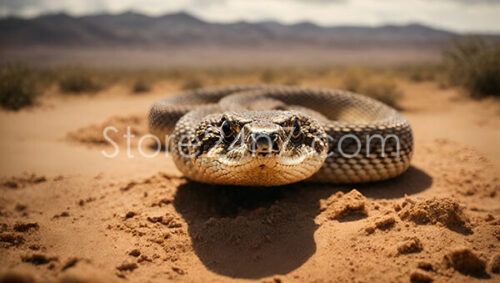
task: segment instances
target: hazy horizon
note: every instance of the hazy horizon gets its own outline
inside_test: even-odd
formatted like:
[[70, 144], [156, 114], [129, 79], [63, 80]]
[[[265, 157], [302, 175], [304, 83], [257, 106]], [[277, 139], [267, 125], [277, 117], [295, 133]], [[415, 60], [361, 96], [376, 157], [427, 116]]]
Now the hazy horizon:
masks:
[[222, 0], [183, 0], [172, 2], [157, 0], [146, 0], [142, 1], [130, 0], [74, 1], [64, 0], [60, 1], [52, 0], [1, 0], [0, 5], [0, 18], [12, 16], [27, 18], [32, 18], [42, 15], [62, 12], [74, 16], [81, 16], [99, 14], [119, 14], [130, 11], [152, 16], [181, 12], [185, 12], [205, 21], [210, 22], [225, 23], [243, 21], [251, 22], [268, 21], [275, 21], [285, 24], [291, 24], [303, 22], [310, 22], [322, 26], [334, 26], [345, 25], [368, 26], [420, 24], [440, 29], [463, 33], [500, 33], [500, 20], [497, 15], [500, 14], [500, 0], [483, 0], [471, 2], [463, 0], [445, 0], [438, 2], [427, 0], [408, 0], [402, 6], [400, 1], [394, 0], [379, 1], [371, 0], [315, 0], [311, 1], [299, 0], [258, 0], [254, 1]]

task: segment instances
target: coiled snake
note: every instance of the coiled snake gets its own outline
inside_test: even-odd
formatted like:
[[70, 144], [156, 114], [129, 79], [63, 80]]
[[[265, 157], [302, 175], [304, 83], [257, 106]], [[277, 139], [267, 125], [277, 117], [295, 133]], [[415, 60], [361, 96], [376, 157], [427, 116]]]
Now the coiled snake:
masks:
[[167, 146], [177, 167], [187, 178], [204, 183], [260, 186], [277, 186], [306, 180], [327, 183], [357, 183], [377, 181], [394, 177], [402, 173], [409, 167], [413, 149], [412, 130], [407, 120], [394, 109], [376, 100], [357, 94], [342, 90], [287, 86], [232, 86], [196, 90], [161, 100], [153, 104], [149, 114], [149, 130]]

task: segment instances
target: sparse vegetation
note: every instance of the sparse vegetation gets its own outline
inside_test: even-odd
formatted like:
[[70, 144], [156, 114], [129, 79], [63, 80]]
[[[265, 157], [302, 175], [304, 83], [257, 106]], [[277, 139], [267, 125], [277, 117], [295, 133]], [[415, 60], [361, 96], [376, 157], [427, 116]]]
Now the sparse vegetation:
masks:
[[430, 81], [436, 81], [440, 80], [440, 75], [443, 71], [442, 65], [434, 65], [428, 64], [430, 65], [421, 65], [409, 66], [411, 65], [404, 66], [400, 66], [394, 69], [394, 74], [399, 75], [411, 81], [416, 83]]
[[374, 98], [393, 107], [397, 107], [397, 103], [403, 94], [394, 81], [385, 77], [378, 77], [374, 78], [365, 70], [354, 69], [356, 70], [348, 70], [344, 78], [342, 88], [351, 91], [355, 92]]
[[191, 90], [195, 89], [202, 88], [204, 85], [203, 81], [198, 77], [194, 76], [190, 77], [188, 77], [184, 82], [181, 88], [184, 90]]
[[140, 93], [149, 92], [151, 89], [151, 82], [147, 81], [144, 79], [137, 79], [134, 83], [132, 89], [133, 93]]
[[468, 90], [472, 97], [496, 96], [500, 96], [500, 44], [490, 43], [478, 38], [472, 37], [465, 40], [456, 40], [451, 47], [443, 52], [444, 61], [449, 73], [449, 82], [453, 85], [461, 86]]
[[263, 71], [260, 77], [261, 82], [267, 84], [273, 83], [276, 79], [276, 74], [274, 70], [273, 70], [268, 69]]
[[12, 64], [8, 64], [0, 67], [0, 103], [1, 107], [10, 110], [18, 110], [26, 106], [29, 106], [33, 104], [37, 95], [38, 95], [34, 73], [31, 69], [21, 65]]
[[362, 80], [360, 74], [351, 71], [347, 73], [344, 79], [342, 88], [351, 91], [356, 92], [360, 92], [361, 90]]
[[401, 90], [399, 89], [394, 81], [385, 79], [380, 79], [376, 80], [369, 81], [363, 85], [361, 93], [371, 97], [393, 107], [397, 107], [397, 101], [401, 98], [403, 94]]
[[77, 94], [85, 92], [97, 92], [103, 88], [103, 84], [96, 79], [89, 71], [81, 68], [71, 68], [63, 71], [59, 79], [59, 86], [60, 90], [64, 93], [73, 94]]
[[395, 69], [376, 69], [365, 67], [350, 68], [332, 67], [302, 67], [248, 68], [205, 68], [138, 69], [96, 68], [92, 67], [52, 67], [30, 69], [34, 75], [29, 81], [37, 86], [38, 90], [50, 90], [55, 86], [59, 88], [62, 94], [94, 93], [116, 84], [127, 85], [132, 93], [138, 94], [150, 91], [154, 83], [165, 82], [169, 85], [184, 90], [191, 90], [211, 85], [256, 84], [263, 83], [293, 85], [315, 86], [346, 89], [368, 95], [392, 105], [396, 104], [401, 93], [392, 79], [401, 75], [407, 78], [408, 72], [401, 72]]

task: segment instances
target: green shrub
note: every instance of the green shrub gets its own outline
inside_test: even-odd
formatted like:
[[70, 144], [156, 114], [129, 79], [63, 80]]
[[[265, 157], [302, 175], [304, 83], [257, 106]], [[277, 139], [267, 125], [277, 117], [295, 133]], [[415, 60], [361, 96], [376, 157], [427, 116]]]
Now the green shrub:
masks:
[[96, 80], [88, 71], [78, 68], [64, 71], [59, 80], [59, 86], [61, 91], [65, 93], [72, 94], [76, 94], [84, 92], [96, 92], [103, 89], [103, 85]]
[[33, 104], [38, 93], [37, 92], [33, 70], [23, 66], [12, 64], [8, 64], [0, 67], [0, 106], [9, 110], [18, 110], [26, 106], [29, 106]]
[[467, 39], [454, 41], [451, 47], [443, 52], [443, 58], [448, 70], [449, 80], [452, 85], [461, 86], [468, 90], [472, 97], [481, 97], [489, 95], [500, 96], [500, 44], [489, 43], [480, 38], [472, 37]]
[[133, 85], [132, 90], [134, 93], [138, 93], [149, 92], [151, 89], [151, 83], [143, 79], [139, 79], [135, 81]]

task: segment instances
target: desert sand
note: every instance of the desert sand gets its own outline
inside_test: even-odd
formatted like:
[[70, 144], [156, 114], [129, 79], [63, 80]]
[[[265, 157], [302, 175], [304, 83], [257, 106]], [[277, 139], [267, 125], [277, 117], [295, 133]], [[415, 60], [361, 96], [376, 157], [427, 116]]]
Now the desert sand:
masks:
[[[303, 183], [276, 188], [248, 188], [213, 186], [190, 182], [182, 177], [167, 153], [163, 152], [153, 158], [140, 157], [137, 138], [132, 140], [131, 158], [126, 154], [126, 141], [120, 138], [129, 124], [136, 137], [146, 133], [146, 114], [152, 102], [176, 90], [177, 86], [161, 85], [146, 95], [130, 95], [120, 85], [93, 96], [46, 96], [38, 106], [17, 112], [0, 111], [0, 275], [1, 279], [74, 282], [164, 282], [170, 280], [197, 282], [251, 281], [268, 282], [382, 282], [443, 282], [500, 281], [500, 183], [499, 179], [500, 149], [500, 103], [488, 99], [477, 101], [467, 98], [457, 89], [441, 89], [434, 83], [414, 83], [398, 81], [405, 94], [401, 104], [402, 110], [413, 126], [416, 146], [411, 168], [400, 177], [379, 183], [343, 186]], [[115, 159], [105, 158], [101, 151], [112, 152], [114, 148], [103, 140], [101, 130], [108, 125], [117, 126], [120, 152]], [[144, 142], [143, 149], [145, 153], [154, 153]]]

